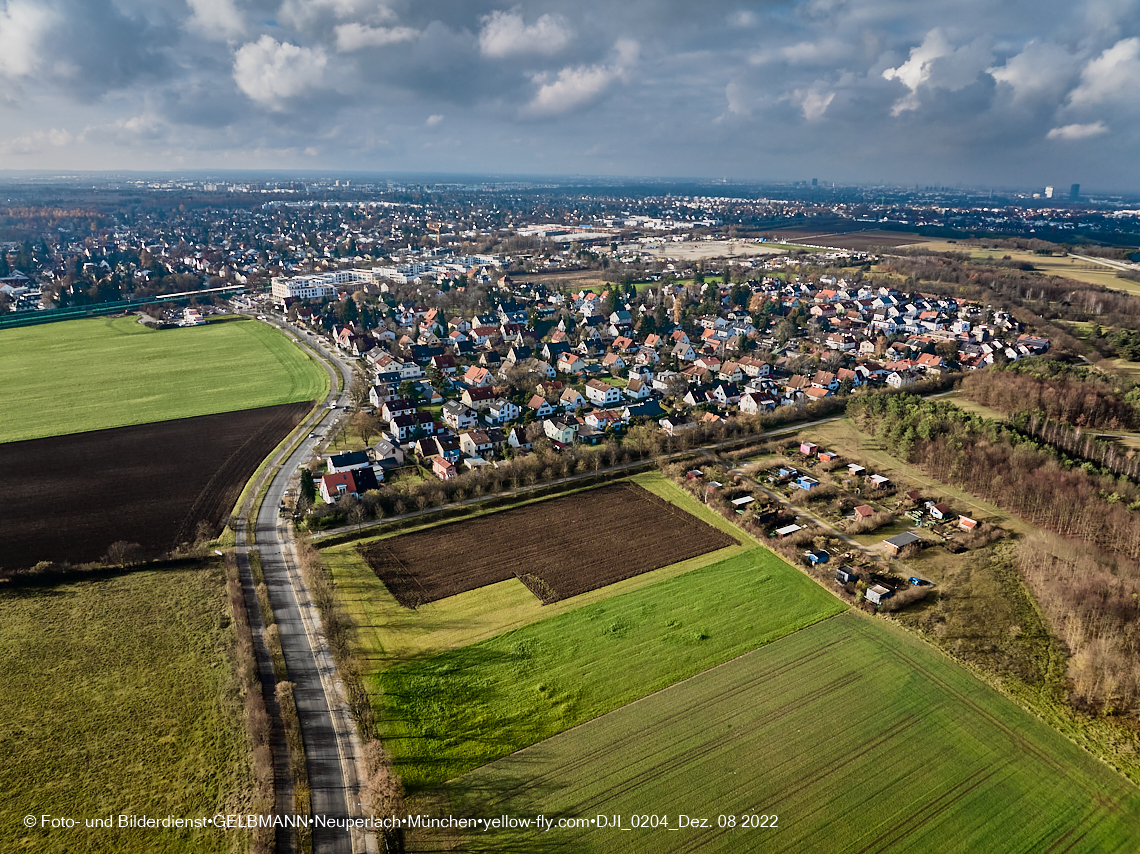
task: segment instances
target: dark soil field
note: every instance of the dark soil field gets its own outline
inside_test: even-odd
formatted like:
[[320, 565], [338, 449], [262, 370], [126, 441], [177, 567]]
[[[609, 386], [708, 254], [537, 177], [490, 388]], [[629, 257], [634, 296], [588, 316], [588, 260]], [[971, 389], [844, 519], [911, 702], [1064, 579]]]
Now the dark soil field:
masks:
[[517, 576], [544, 604], [564, 599], [736, 543], [733, 538], [634, 484], [621, 483], [411, 534], [393, 537], [361, 548], [369, 565], [401, 605], [412, 608]]
[[148, 555], [155, 555], [195, 539], [202, 521], [215, 536], [231, 510], [246, 481], [275, 446], [308, 413], [312, 403], [297, 403], [0, 445], [0, 569], [26, 568], [42, 561], [81, 563], [100, 559], [112, 543], [122, 541], [140, 544]]

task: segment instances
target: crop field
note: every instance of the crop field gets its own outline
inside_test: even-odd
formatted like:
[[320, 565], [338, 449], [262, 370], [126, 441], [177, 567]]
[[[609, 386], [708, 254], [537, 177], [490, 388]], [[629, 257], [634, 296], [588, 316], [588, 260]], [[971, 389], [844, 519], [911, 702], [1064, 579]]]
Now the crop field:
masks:
[[[205, 563], [46, 586], [0, 586], [0, 744], [5, 758], [0, 767], [0, 851], [37, 853], [232, 852], [242, 843], [242, 831], [84, 828], [84, 820], [121, 814], [188, 817], [247, 812], [252, 783], [230, 648], [234, 643], [222, 573], [216, 564]], [[80, 826], [73, 829], [25, 829], [24, 816], [45, 814], [75, 818]]]
[[0, 331], [0, 386], [4, 391], [4, 405], [0, 412], [0, 442], [11, 442], [311, 400], [324, 396], [328, 388], [328, 373], [280, 331], [255, 320], [237, 319], [196, 327], [153, 331], [137, 323], [135, 317], [78, 320]]
[[[552, 851], [677, 853], [698, 851], [833, 852], [970, 852], [983, 851], [1134, 853], [1140, 846], [1140, 789], [913, 637], [889, 625], [846, 612], [586, 724], [472, 772], [448, 784], [441, 802], [453, 815], [609, 819], [609, 828], [478, 831], [455, 841], [469, 851]], [[411, 851], [438, 850], [439, 833], [421, 830], [408, 846]], [[635, 816], [666, 817], [666, 827], [632, 829]], [[680, 815], [708, 820], [708, 827], [681, 826]], [[768, 827], [743, 827], [766, 815]]]
[[628, 481], [420, 532], [379, 540], [362, 551], [370, 566], [398, 602], [410, 608], [517, 577], [544, 603], [560, 601], [649, 571], [734, 544], [736, 539]]
[[0, 564], [6, 569], [22, 568], [43, 561], [85, 562], [100, 559], [114, 541], [138, 542], [149, 553], [160, 553], [196, 537], [198, 524], [204, 521], [214, 535], [232, 509], [247, 479], [275, 446], [308, 413], [310, 403], [292, 404], [0, 445], [0, 543]]
[[413, 789], [437, 785], [462, 773], [561, 732], [843, 610], [846, 606], [772, 553], [758, 545], [733, 557], [434, 657], [409, 660], [367, 677], [385, 742], [406, 785]]
[[[354, 623], [354, 648], [357, 658], [366, 663], [373, 674], [404, 661], [425, 658], [470, 645], [576, 609], [643, 588], [740, 554], [756, 546], [755, 540], [692, 498], [657, 472], [635, 475], [631, 481], [733, 537], [733, 543], [728, 547], [671, 564], [559, 602], [544, 604], [516, 577], [420, 606], [413, 610], [401, 606], [376, 577], [353, 542], [322, 549], [322, 559], [335, 580], [338, 597]], [[437, 523], [418, 530], [439, 530], [442, 526]]]

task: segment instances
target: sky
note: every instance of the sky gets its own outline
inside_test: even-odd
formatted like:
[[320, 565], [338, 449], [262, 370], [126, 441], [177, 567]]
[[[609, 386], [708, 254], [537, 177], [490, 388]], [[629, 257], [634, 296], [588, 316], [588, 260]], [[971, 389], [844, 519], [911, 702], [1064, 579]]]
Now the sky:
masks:
[[1013, 187], [1053, 186], [1140, 190], [1140, 0], [807, 0], [780, 2], [546, 0], [513, 4], [472, 0], [0, 0], [0, 170], [74, 170], [270, 169], [677, 177]]

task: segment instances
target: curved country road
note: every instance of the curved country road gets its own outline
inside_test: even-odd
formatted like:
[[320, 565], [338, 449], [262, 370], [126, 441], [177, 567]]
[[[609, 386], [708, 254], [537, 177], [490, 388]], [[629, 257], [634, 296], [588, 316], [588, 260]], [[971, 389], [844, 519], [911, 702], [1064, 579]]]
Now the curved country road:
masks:
[[[279, 508], [294, 474], [311, 456], [318, 439], [304, 439], [285, 460], [271, 460], [270, 483], [255, 519], [247, 519], [247, 528], [255, 540], [261, 563], [289, 675], [292, 682], [306, 754], [313, 815], [337, 819], [361, 816], [358, 775], [361, 746], [317, 612], [297, 564], [292, 531], [288, 518], [280, 515]], [[375, 836], [358, 830], [314, 827], [312, 833], [314, 854], [367, 854], [378, 851]], [[326, 432], [343, 412], [324, 406], [302, 424], [303, 436], [314, 430]], [[336, 369], [328, 363], [328, 357], [318, 353], [330, 376], [332, 387], [328, 400], [343, 403], [337, 393], [337, 368], [343, 376], [345, 389], [351, 379], [351, 367], [335, 358]], [[276, 323], [305, 349], [313, 350], [296, 331]]]

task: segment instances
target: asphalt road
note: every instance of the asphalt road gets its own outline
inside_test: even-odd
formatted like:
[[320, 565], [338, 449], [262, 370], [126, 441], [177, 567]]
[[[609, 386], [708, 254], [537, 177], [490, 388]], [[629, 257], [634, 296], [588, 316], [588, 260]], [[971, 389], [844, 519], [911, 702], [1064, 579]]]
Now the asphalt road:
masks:
[[[313, 815], [339, 819], [361, 816], [357, 771], [360, 743], [317, 612], [297, 564], [290, 522], [278, 509], [297, 469], [309, 459], [321, 436], [311, 439], [306, 438], [286, 460], [277, 462], [256, 519], [251, 522], [290, 678], [295, 685], [294, 693], [305, 747]], [[313, 849], [316, 854], [361, 854], [378, 851], [375, 836], [357, 831], [313, 827]], [[326, 405], [300, 428], [306, 432], [328, 433], [344, 409], [330, 410]], [[345, 389], [351, 379], [351, 368], [336, 358], [335, 363], [345, 380]], [[344, 403], [335, 392], [337, 378], [330, 367], [333, 389], [328, 399]], [[306, 336], [286, 327], [304, 345]]]

